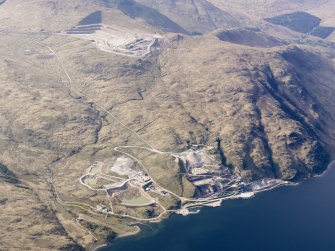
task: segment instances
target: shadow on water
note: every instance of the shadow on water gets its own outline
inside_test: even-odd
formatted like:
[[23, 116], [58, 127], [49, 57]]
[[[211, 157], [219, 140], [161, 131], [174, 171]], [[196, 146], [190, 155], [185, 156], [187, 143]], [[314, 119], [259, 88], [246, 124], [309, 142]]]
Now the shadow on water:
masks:
[[313, 251], [317, 250], [328, 251], [335, 251], [335, 245], [335, 163], [333, 162], [329, 169], [323, 176], [302, 182], [299, 186], [289, 187], [284, 187], [271, 191], [258, 194], [255, 198], [247, 200], [237, 200], [225, 201], [220, 208], [203, 208], [200, 214], [185, 217], [178, 215], [173, 215], [169, 220], [157, 225], [153, 225], [154, 231], [146, 227], [141, 235], [120, 240], [111, 246], [100, 250], [109, 251], [128, 251], [132, 250], [141, 251], [157, 250], [164, 251], [202, 251], [206, 250], [217, 251], [242, 251], [246, 250], [265, 251], [282, 251], [286, 250], [303, 251]]

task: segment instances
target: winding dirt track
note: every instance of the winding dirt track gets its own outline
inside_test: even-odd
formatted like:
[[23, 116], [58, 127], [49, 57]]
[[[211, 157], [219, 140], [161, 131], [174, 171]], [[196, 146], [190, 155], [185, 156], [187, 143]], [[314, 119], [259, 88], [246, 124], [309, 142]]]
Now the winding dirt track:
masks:
[[[110, 112], [96, 101], [92, 98], [81, 92], [73, 88], [73, 81], [65, 67], [60, 58], [54, 49], [47, 45], [38, 41], [33, 41], [37, 44], [43, 47], [48, 49], [56, 58], [61, 67], [65, 74], [68, 80], [66, 84], [63, 80], [63, 83], [69, 90], [71, 97], [72, 93], [80, 97], [84, 97], [91, 103], [109, 115], [117, 122], [144, 143], [148, 147], [138, 146], [120, 146], [114, 147], [114, 151], [118, 152], [131, 158], [140, 164], [149, 177], [156, 187], [165, 192], [177, 198], [181, 201], [181, 209], [186, 209], [195, 206], [200, 206], [208, 204], [214, 202], [222, 201], [225, 197], [208, 198], [200, 199], [194, 199], [180, 196], [158, 184], [155, 180], [150, 174], [145, 166], [140, 160], [126, 152], [121, 149], [133, 148], [144, 149], [152, 152], [158, 154], [168, 154], [173, 157], [177, 157], [179, 155], [176, 153], [168, 152], [164, 152], [159, 150], [155, 148], [141, 136], [135, 131], [126, 125]], [[112, 211], [106, 213], [114, 216], [131, 219], [139, 221], [151, 222], [158, 221], [166, 214], [176, 212], [180, 210], [168, 210], [158, 201], [159, 206], [163, 209], [163, 212], [158, 216], [154, 218], [143, 218], [135, 217], [130, 215], [122, 214], [117, 214], [113, 212], [113, 206], [111, 201], [109, 199]], [[74, 206], [78, 206], [87, 211], [89, 209], [81, 207], [84, 205], [82, 203], [68, 202], [62, 201], [59, 197], [57, 190], [51, 178], [48, 179], [52, 185], [55, 192], [57, 201], [61, 204], [66, 205]], [[84, 185], [88, 188], [92, 190], [97, 190], [92, 188], [85, 184]], [[93, 210], [94, 209], [90, 206], [85, 203], [85, 207], [89, 207]], [[107, 195], [108, 194], [106, 189], [99, 189], [106, 191]], [[79, 179], [81, 183], [83, 183], [81, 179], [83, 176]], [[189, 203], [185, 206], [184, 203]]]

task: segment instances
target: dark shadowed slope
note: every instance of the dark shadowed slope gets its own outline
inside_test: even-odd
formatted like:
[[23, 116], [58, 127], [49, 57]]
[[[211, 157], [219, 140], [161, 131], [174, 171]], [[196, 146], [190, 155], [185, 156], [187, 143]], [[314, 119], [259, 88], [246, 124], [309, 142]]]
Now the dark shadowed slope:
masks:
[[227, 12], [221, 10], [205, 0], [186, 0], [182, 1], [166, 0], [138, 0], [138, 2], [151, 7], [157, 10], [168, 17], [189, 32], [195, 34], [202, 33], [206, 33], [214, 30], [220, 28], [230, 28], [239, 26], [239, 21]]
[[188, 34], [188, 32], [177, 24], [172, 20], [166, 16], [155, 9], [141, 4], [135, 1], [131, 0], [124, 0], [126, 1], [121, 1], [118, 5], [118, 7], [123, 13], [132, 18], [140, 18], [144, 20], [149, 24], [165, 31], [172, 32], [187, 34]]
[[299, 32], [305, 33], [309, 32], [315, 28], [315, 27], [319, 26], [321, 19], [305, 12], [293, 12], [295, 13], [286, 14], [265, 19], [267, 21], [274, 24], [284, 26], [292, 30]]
[[256, 32], [249, 30], [231, 29], [233, 30], [228, 30], [219, 32], [217, 33], [217, 37], [222, 41], [238, 44], [254, 47], [266, 47], [268, 48], [287, 44], [285, 42], [274, 37], [268, 35], [262, 32]]

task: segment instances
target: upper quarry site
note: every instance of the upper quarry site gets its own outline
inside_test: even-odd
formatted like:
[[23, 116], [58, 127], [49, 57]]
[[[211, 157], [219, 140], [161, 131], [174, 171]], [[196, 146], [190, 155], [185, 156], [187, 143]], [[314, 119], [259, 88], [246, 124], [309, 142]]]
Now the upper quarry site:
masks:
[[133, 29], [124, 27], [114, 24], [104, 24], [101, 11], [98, 11], [91, 14], [85, 18], [75, 26], [70, 29], [62, 33], [85, 39], [92, 41], [97, 48], [104, 51], [131, 57], [144, 57], [151, 52], [151, 48], [162, 36], [158, 34], [151, 34], [139, 29], [133, 28]]

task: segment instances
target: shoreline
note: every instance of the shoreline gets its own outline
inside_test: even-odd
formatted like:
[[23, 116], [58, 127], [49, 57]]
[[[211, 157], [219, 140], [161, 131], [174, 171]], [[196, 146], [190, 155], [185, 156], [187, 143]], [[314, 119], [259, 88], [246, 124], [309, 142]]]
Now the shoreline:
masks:
[[141, 232], [141, 231], [140, 227], [136, 225], [135, 228], [136, 226], [136, 230], [135, 230], [132, 232], [127, 233], [119, 235], [114, 239], [116, 240], [122, 238], [131, 236], [136, 235]]
[[317, 175], [310, 177], [313, 178], [320, 178], [327, 174], [328, 173], [330, 169], [334, 166], [335, 168], [335, 160], [332, 160], [327, 166], [327, 167], [324, 172], [320, 173], [322, 174], [317, 174]]
[[[249, 197], [241, 197], [240, 195], [228, 197], [226, 199], [222, 199], [222, 203], [225, 200], [246, 199], [251, 199], [257, 195], [259, 193], [261, 193], [277, 189], [278, 188], [284, 186], [298, 186], [302, 182], [315, 178], [320, 178], [324, 176], [332, 167], [335, 167], [335, 160], [332, 160], [327, 166], [326, 170], [321, 174], [310, 177], [311, 178], [304, 179], [298, 182], [287, 182], [287, 184], [283, 184], [267, 189], [254, 192], [254, 195]], [[115, 241], [122, 238], [138, 235], [142, 231], [140, 227], [136, 225], [136, 229], [135, 231], [123, 234], [117, 236], [114, 240]], [[202, 208], [207, 207], [217, 207], [215, 206], [209, 206], [205, 204], [204, 205], [198, 206], [196, 212], [187, 214], [183, 216], [196, 214], [200, 213]], [[169, 213], [167, 216], [161, 219], [154, 221], [148, 223], [159, 223], [170, 218], [173, 214], [174, 213]], [[100, 248], [108, 247], [114, 245], [112, 244], [110, 245], [106, 244], [102, 244], [93, 248], [92, 251], [99, 251]]]
[[[136, 228], [137, 229], [132, 232], [125, 233], [117, 236], [116, 237], [113, 241], [115, 241], [119, 239], [127, 237], [134, 236], [140, 233], [141, 232], [141, 228], [139, 226], [135, 226]], [[107, 247], [109, 246], [113, 246], [111, 245], [106, 244], [102, 244], [92, 248], [91, 251], [97, 251], [101, 248]]]
[[[256, 194], [268, 191], [270, 191], [282, 186], [292, 186], [300, 184], [298, 183], [293, 183], [289, 183], [284, 185], [280, 185], [275, 187], [260, 191], [253, 193], [253, 195], [249, 197], [244, 197], [240, 195], [236, 195], [228, 197], [224, 199], [221, 199], [220, 204], [221, 207], [224, 200], [248, 199], [251, 199], [256, 196]], [[137, 229], [135, 231], [119, 235], [114, 239], [114, 241], [127, 237], [134, 236], [140, 234], [142, 230], [141, 229], [140, 227], [136, 225]], [[217, 207], [217, 205], [212, 206], [210, 202], [209, 204], [205, 204], [197, 206], [197, 210], [195, 212], [191, 212], [187, 214], [183, 215], [184, 214], [179, 214], [184, 216], [190, 215], [194, 215], [200, 213], [202, 208], [207, 207]], [[173, 213], [169, 213], [167, 216], [161, 219], [149, 222], [150, 223], [159, 223], [169, 219], [174, 213]], [[100, 248], [109, 247], [113, 246], [113, 243], [109, 245], [107, 244], [102, 244], [95, 247], [90, 251], [99, 251]], [[179, 213], [175, 213], [176, 215], [177, 214]], [[335, 160], [334, 163], [335, 165]]]

